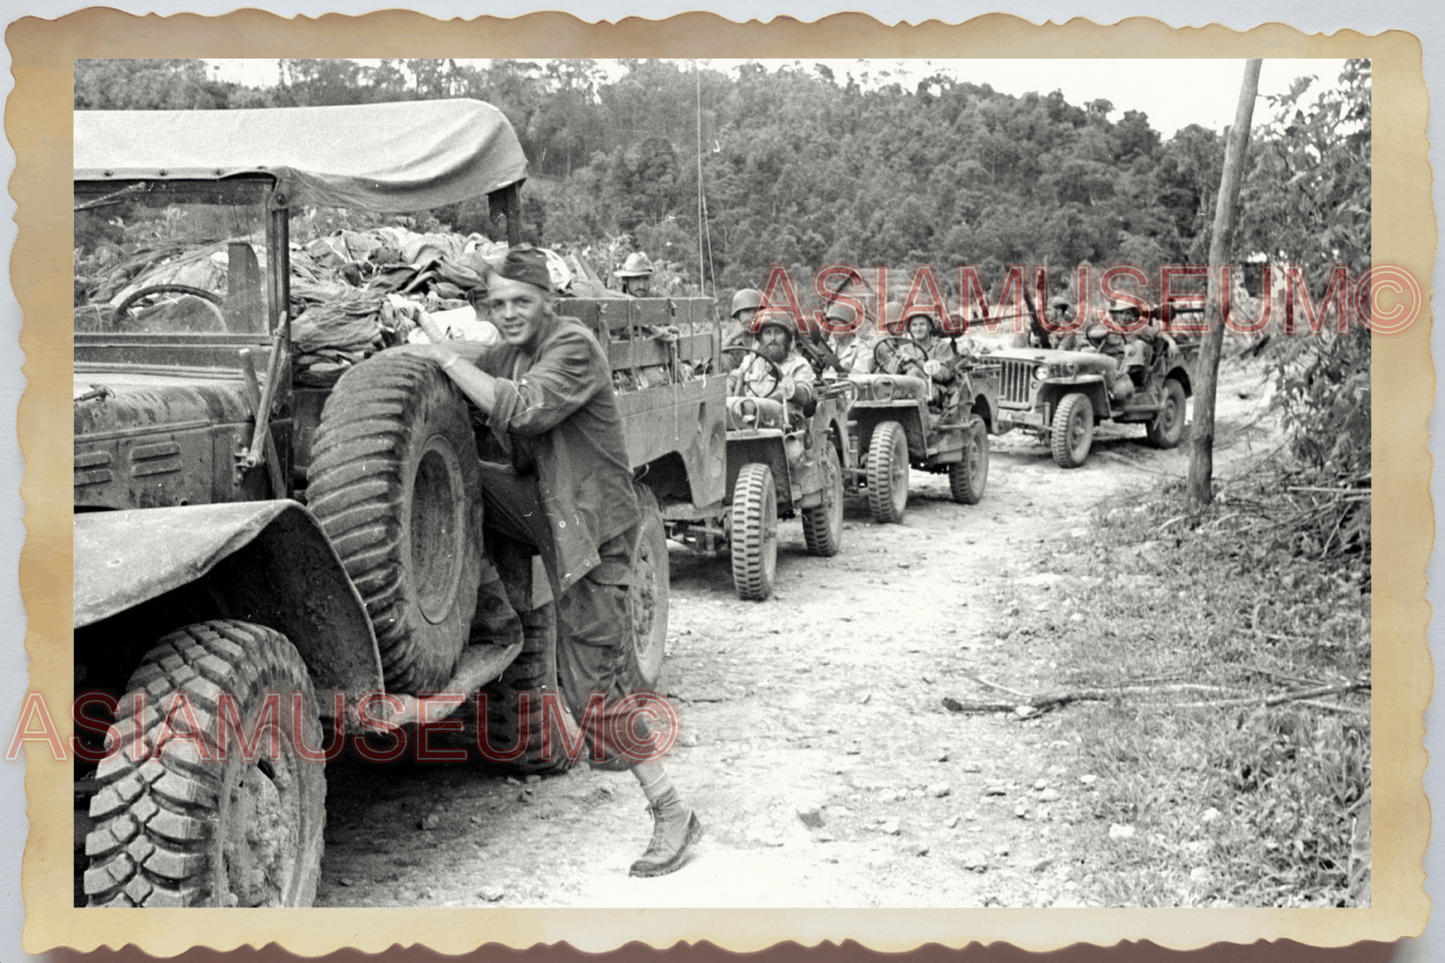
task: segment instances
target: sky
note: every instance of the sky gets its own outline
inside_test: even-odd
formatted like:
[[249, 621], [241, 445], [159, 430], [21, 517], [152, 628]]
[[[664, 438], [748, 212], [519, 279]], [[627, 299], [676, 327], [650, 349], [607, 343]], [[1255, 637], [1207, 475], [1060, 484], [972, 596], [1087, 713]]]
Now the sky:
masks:
[[[1115, 106], [1110, 118], [1117, 121], [1127, 109], [1145, 112], [1152, 127], [1167, 138], [1191, 123], [1219, 132], [1233, 121], [1245, 61], [1217, 59], [1141, 60], [1062, 59], [1038, 60], [847, 60], [811, 59], [796, 61], [758, 60], [767, 67], [826, 65], [842, 83], [850, 72], [861, 83], [868, 74], [870, 84], [899, 82], [911, 88], [922, 78], [939, 73], [1017, 96], [1031, 91], [1046, 94], [1058, 88], [1073, 106], [1103, 98]], [[1258, 126], [1273, 115], [1264, 96], [1286, 92], [1295, 78], [1312, 74], [1319, 78], [1312, 90], [1334, 86], [1343, 65], [1343, 60], [1265, 60], [1261, 71], [1260, 100], [1256, 103], [1253, 121]], [[250, 85], [275, 84], [277, 74], [276, 60], [211, 60], [218, 78]], [[731, 72], [747, 61], [737, 60], [703, 61], [712, 68]], [[624, 70], [614, 61], [600, 61], [612, 76]]]

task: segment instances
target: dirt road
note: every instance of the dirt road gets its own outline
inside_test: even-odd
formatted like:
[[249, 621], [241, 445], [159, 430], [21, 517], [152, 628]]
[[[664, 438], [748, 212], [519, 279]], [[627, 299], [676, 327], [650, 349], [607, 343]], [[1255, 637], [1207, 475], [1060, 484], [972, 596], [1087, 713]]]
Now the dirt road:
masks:
[[[781, 525], [778, 588], [768, 603], [743, 603], [734, 596], [726, 562], [673, 553], [670, 654], [660, 685], [680, 713], [679, 741], [669, 763], [674, 780], [700, 812], [708, 833], [685, 869], [659, 880], [629, 879], [626, 868], [645, 846], [652, 826], [631, 777], [580, 768], [564, 776], [526, 783], [474, 766], [364, 763], [344, 758], [329, 770], [327, 845], [318, 906], [804, 907], [1078, 906], [1075, 891], [1087, 889], [1090, 855], [1055, 842], [1062, 826], [1090, 819], [1091, 773], [1079, 770], [1069, 714], [966, 716], [945, 711], [942, 697], [984, 698], [970, 672], [1024, 691], [1048, 689], [1061, 674], [1054, 640], [1015, 633], [1015, 618], [1024, 607], [1058, 607], [1066, 623], [1070, 580], [1052, 570], [1067, 567], [1048, 547], [1064, 533], [1085, 533], [1093, 506], [1185, 473], [1188, 446], [1164, 453], [1144, 446], [1141, 428], [1105, 426], [1085, 467], [1065, 472], [1025, 435], [993, 438], [989, 488], [982, 503], [968, 508], [949, 501], [946, 477], [913, 472], [910, 504], [903, 525], [875, 526], [861, 501], [849, 505], [842, 555], [830, 560], [808, 557], [797, 520]], [[1265, 398], [1256, 373], [1227, 375], [1220, 399], [1218, 470], [1270, 442], [1257, 420]]]

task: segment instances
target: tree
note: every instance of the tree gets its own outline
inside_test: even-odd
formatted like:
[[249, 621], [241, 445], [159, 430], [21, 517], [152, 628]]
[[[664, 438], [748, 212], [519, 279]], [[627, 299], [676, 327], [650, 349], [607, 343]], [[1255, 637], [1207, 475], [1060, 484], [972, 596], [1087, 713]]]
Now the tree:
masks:
[[1220, 268], [1230, 254], [1242, 173], [1262, 60], [1252, 59], [1247, 61], [1234, 124], [1229, 132], [1210, 249], [1206, 319], [1209, 326], [1196, 371], [1195, 407], [1188, 478], [1188, 500], [1192, 508], [1197, 509], [1213, 501], [1212, 483], [1215, 403], [1219, 361], [1224, 331], [1221, 308]]

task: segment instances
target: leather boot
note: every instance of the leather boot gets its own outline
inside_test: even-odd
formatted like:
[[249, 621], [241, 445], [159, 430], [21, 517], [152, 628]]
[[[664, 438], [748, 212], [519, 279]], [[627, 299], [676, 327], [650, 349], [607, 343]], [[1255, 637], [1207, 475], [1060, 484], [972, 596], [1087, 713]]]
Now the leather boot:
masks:
[[690, 807], [685, 806], [674, 789], [647, 807], [654, 819], [654, 833], [646, 852], [630, 867], [630, 875], [637, 877], [653, 877], [667, 874], [680, 869], [689, 846], [702, 836], [702, 824]]

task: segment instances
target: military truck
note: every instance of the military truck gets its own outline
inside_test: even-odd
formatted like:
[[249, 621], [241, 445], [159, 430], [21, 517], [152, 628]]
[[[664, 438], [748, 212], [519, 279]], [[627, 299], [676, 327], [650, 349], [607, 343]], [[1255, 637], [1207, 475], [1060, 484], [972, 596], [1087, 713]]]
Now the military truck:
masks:
[[[508, 121], [491, 105], [465, 100], [246, 111], [76, 112], [75, 121], [74, 658], [81, 757], [76, 762], [78, 901], [94, 906], [299, 906], [314, 900], [323, 843], [326, 759], [339, 739], [439, 722], [484, 688], [490, 695], [489, 733], [513, 737], [511, 764], [526, 771], [551, 764], [537, 750], [556, 673], [546, 542], [507, 528], [504, 515], [525, 514], [528, 481], [491, 485], [478, 451], [472, 410], [434, 363], [384, 350], [348, 368], [333, 385], [300, 378], [292, 341], [291, 224], [325, 207], [410, 213], [483, 196], [515, 244], [526, 160]], [[634, 565], [635, 681], [645, 683], [660, 667], [668, 596], [666, 552], [653, 484], [707, 500], [722, 488], [690, 475], [722, 439], [722, 387], [700, 382], [640, 389], [622, 404], [646, 520]]]
[[1200, 343], [1161, 334], [1148, 346], [1146, 365], [1135, 373], [1136, 391], [1122, 404], [1110, 396], [1108, 381], [1116, 367], [1114, 360], [1096, 351], [1014, 348], [997, 350], [989, 356], [1000, 365], [999, 424], [1001, 433], [1017, 428], [1038, 436], [1050, 449], [1057, 466], [1068, 469], [1083, 466], [1091, 451], [1095, 424], [1106, 421], [1145, 425], [1147, 441], [1164, 450], [1178, 445], [1185, 429], [1187, 400], [1192, 394], [1193, 370]]
[[996, 365], [957, 350], [947, 364], [955, 376], [938, 404], [931, 404], [932, 383], [921, 367], [928, 359], [927, 350], [907, 335], [884, 335], [874, 342], [875, 368], [884, 373], [849, 376], [858, 392], [848, 411], [850, 431], [861, 462], [859, 477], [874, 521], [897, 524], [904, 517], [908, 498], [910, 466], [949, 476], [951, 498], [961, 504], [977, 504], [985, 493], [989, 464], [989, 433], [997, 431], [1000, 417]]

